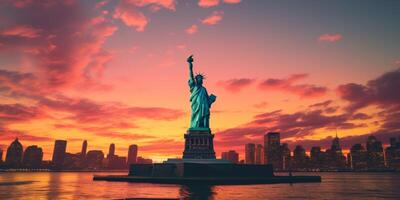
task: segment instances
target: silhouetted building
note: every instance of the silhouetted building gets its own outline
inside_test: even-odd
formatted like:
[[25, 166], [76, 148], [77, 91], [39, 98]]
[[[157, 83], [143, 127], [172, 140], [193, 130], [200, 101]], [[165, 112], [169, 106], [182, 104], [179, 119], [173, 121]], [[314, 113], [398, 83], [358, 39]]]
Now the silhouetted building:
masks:
[[288, 170], [290, 168], [291, 162], [291, 152], [289, 148], [287, 143], [283, 143], [280, 147], [280, 154], [282, 159], [282, 163], [281, 170]]
[[126, 162], [127, 164], [126, 159], [126, 157], [121, 157], [117, 155], [113, 155], [108, 161], [108, 169], [118, 170], [119, 169], [126, 169], [127, 167]]
[[93, 170], [98, 170], [102, 168], [103, 161], [104, 157], [104, 153], [102, 151], [98, 150], [90, 150], [92, 151], [88, 151], [86, 157], [87, 164], [87, 168]]
[[231, 161], [233, 163], [239, 163], [239, 155], [236, 151], [232, 150], [231, 150], [227, 152], [222, 152], [221, 158], [225, 160]]
[[107, 156], [108, 159], [112, 159], [112, 158], [115, 154], [115, 144], [113, 143], [111, 143], [109, 147], [109, 152]]
[[147, 159], [139, 156], [138, 158], [137, 156], [137, 164], [152, 164], [152, 159]]
[[255, 164], [255, 144], [251, 143], [249, 143], [245, 145], [245, 163], [248, 164]]
[[82, 163], [82, 154], [80, 153], [73, 154], [71, 153], [65, 153], [65, 154], [62, 167], [63, 169], [72, 170], [78, 170], [83, 168]]
[[5, 163], [9, 168], [17, 168], [21, 167], [22, 157], [23, 153], [23, 149], [22, 145], [18, 140], [18, 138], [16, 138], [10, 145], [7, 150], [7, 152], [6, 156]]
[[87, 150], [87, 145], [88, 145], [86, 140], [84, 140], [82, 146], [81, 152], [80, 155], [81, 153], [81, 158], [84, 159], [85, 159]]
[[295, 148], [294, 152], [293, 161], [292, 165], [294, 169], [299, 170], [304, 170], [308, 168], [307, 164], [308, 162], [308, 157], [307, 157], [305, 149], [300, 145], [297, 145]]
[[384, 161], [384, 157], [382, 143], [376, 139], [377, 138], [372, 135], [368, 137], [367, 142], [367, 149], [368, 157], [367, 164], [369, 169], [373, 170], [377, 170], [385, 168]]
[[2, 158], [3, 154], [3, 150], [1, 148], [0, 150], [0, 163], [4, 162], [3, 161]]
[[360, 144], [355, 144], [351, 147], [349, 155], [349, 161], [351, 169], [352, 169], [356, 171], [364, 171], [368, 169], [367, 161], [368, 157], [368, 155], [366, 149]]
[[67, 141], [63, 140], [56, 140], [55, 143], [54, 148], [53, 155], [52, 159], [53, 167], [57, 169], [61, 169], [62, 168], [65, 156], [66, 150]]
[[321, 169], [323, 165], [324, 153], [325, 152], [321, 151], [321, 147], [317, 146], [315, 146], [311, 148], [310, 153], [310, 167], [313, 169]]
[[28, 146], [25, 151], [23, 157], [23, 165], [25, 168], [34, 169], [41, 168], [41, 164], [43, 159], [43, 153], [42, 149], [35, 145], [31, 146]]
[[336, 135], [337, 136], [333, 139], [332, 144], [330, 149], [326, 150], [325, 162], [325, 168], [329, 169], [330, 170], [340, 170], [345, 168], [346, 166], [346, 158], [343, 154], [341, 149], [339, 137]]
[[127, 164], [129, 168], [130, 164], [135, 164], [137, 162], [138, 146], [134, 144], [129, 146], [128, 155], [128, 159]]
[[390, 146], [386, 148], [385, 153], [386, 162], [386, 166], [390, 168], [391, 169], [395, 169], [400, 170], [400, 136], [398, 142], [395, 137], [391, 138], [390, 139]]
[[255, 164], [263, 164], [263, 146], [261, 144], [257, 144], [255, 150]]
[[283, 162], [283, 158], [281, 153], [280, 138], [280, 133], [278, 132], [270, 132], [265, 135], [264, 136], [264, 162], [267, 164], [272, 164], [274, 169], [282, 169]]

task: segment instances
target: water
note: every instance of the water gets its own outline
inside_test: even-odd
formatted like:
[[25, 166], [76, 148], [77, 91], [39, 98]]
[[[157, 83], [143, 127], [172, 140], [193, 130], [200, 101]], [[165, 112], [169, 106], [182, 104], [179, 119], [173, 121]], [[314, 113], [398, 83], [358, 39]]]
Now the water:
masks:
[[58, 173], [40, 172], [33, 173], [27, 172], [13, 172], [11, 173], [0, 173], [0, 199], [94, 199], [114, 199], [137, 198], [150, 198], [191, 199], [270, 199], [278, 200], [281, 199], [400, 199], [400, 173], [320, 173], [323, 183], [285, 184], [259, 185], [231, 186], [189, 186], [146, 184], [119, 182], [92, 181], [93, 174], [111, 174], [109, 173], [90, 173], [62, 172]]

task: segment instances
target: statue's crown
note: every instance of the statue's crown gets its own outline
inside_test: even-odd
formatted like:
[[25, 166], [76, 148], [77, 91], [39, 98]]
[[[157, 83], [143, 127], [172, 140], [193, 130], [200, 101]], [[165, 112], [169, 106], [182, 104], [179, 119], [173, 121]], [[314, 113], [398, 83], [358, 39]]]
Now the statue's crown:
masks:
[[199, 72], [200, 73], [197, 73], [195, 77], [197, 80], [197, 77], [199, 77], [203, 79], [205, 79], [205, 75]]

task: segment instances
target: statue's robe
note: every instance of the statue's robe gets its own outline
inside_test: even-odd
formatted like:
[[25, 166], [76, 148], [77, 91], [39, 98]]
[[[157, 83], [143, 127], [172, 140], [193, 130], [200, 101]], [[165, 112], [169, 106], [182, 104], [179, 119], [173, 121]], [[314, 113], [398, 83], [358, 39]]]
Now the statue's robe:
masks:
[[212, 103], [207, 92], [206, 88], [201, 85], [196, 84], [194, 80], [190, 79], [189, 80], [189, 84], [191, 95], [190, 94], [191, 110], [192, 110], [191, 115], [191, 123], [190, 127], [193, 128], [209, 128], [210, 107]]

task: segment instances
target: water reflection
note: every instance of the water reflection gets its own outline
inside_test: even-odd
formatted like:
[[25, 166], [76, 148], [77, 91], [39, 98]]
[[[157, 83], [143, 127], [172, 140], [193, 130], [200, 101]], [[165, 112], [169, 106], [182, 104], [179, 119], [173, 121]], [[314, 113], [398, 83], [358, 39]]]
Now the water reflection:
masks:
[[213, 190], [213, 186], [207, 185], [202, 185], [195, 184], [191, 185], [184, 185], [180, 187], [179, 193], [181, 198], [187, 200], [195, 200], [199, 199], [203, 200], [210, 199], [214, 199], [215, 192]]

